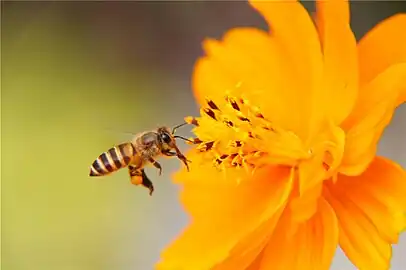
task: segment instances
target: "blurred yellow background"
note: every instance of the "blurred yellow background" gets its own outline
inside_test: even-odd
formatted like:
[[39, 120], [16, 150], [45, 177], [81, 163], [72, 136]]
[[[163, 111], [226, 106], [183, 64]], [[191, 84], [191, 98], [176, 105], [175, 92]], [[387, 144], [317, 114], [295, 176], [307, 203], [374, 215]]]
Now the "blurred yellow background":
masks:
[[[182, 165], [176, 160], [162, 160], [164, 176], [159, 177], [153, 168], [146, 170], [155, 184], [155, 194], [150, 198], [146, 189], [131, 185], [125, 170], [103, 178], [88, 178], [89, 167], [94, 159], [113, 145], [129, 139], [131, 135], [124, 132], [137, 132], [154, 128], [160, 124], [172, 126], [182, 122], [184, 116], [197, 113], [190, 87], [190, 77], [194, 62], [201, 53], [200, 43], [205, 36], [218, 37], [229, 28], [242, 25], [266, 27], [261, 18], [244, 2], [114, 2], [2, 2], [2, 56], [1, 134], [2, 138], [1, 199], [2, 221], [1, 270], [151, 270], [163, 247], [170, 242], [188, 221], [177, 200], [177, 187], [170, 183], [170, 175]], [[353, 26], [358, 38], [380, 20], [396, 12], [405, 11], [406, 4], [398, 2], [353, 3]], [[381, 144], [380, 152], [406, 165], [406, 146], [404, 142], [406, 111], [405, 107], [399, 109]], [[394, 270], [404, 269], [406, 244], [395, 249]], [[342, 253], [338, 252], [332, 269], [353, 269]], [[190, 135], [186, 127], [179, 132], [186, 136]], [[306, 1], [306, 6], [312, 9], [311, 3]]]

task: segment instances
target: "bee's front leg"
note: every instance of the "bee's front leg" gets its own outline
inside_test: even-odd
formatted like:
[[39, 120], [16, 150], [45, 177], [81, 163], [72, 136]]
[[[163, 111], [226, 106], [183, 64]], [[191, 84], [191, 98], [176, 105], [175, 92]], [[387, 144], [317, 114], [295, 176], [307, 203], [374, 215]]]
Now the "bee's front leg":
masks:
[[176, 148], [176, 152], [168, 151], [167, 152], [163, 152], [164, 155], [169, 156], [176, 156], [184, 163], [187, 168], [188, 172], [189, 170], [188, 162], [190, 163], [191, 161], [186, 158], [180, 151], [180, 150]]

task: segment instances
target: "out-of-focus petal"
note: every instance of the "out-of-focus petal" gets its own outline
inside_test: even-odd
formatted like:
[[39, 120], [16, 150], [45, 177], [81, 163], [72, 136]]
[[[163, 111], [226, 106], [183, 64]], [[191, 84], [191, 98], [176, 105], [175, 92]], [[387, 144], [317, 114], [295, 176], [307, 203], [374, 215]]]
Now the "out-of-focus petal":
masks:
[[327, 92], [325, 106], [327, 115], [333, 120], [335, 124], [340, 124], [350, 113], [355, 103], [358, 90], [358, 70], [357, 47], [356, 40], [350, 26], [349, 15], [349, 6], [348, 1], [338, 0], [332, 0], [328, 1], [316, 1], [317, 12], [316, 15], [316, 20], [322, 46], [324, 62], [324, 68], [325, 88]]
[[[324, 89], [322, 83], [322, 77], [323, 61], [318, 34], [311, 17], [307, 11], [299, 1], [261, 1], [251, 0], [250, 4], [262, 15], [269, 25], [271, 37], [278, 45], [285, 57], [285, 61], [289, 63], [290, 67], [290, 73], [299, 87], [292, 96], [297, 95], [299, 107], [296, 107], [296, 103], [291, 103], [290, 108], [296, 108], [290, 113], [296, 115], [296, 119], [293, 123], [297, 126], [293, 130], [306, 141], [319, 127], [320, 121], [322, 121], [324, 116]], [[279, 88], [277, 92], [283, 92], [287, 90], [286, 88]], [[271, 94], [269, 98], [274, 98]], [[296, 113], [300, 110], [300, 114]]]
[[215, 100], [222, 99], [228, 94], [237, 98], [243, 97], [260, 108], [262, 113], [275, 124], [294, 131], [307, 129], [307, 124], [310, 118], [309, 90], [302, 88], [306, 85], [297, 80], [296, 74], [292, 72], [295, 68], [291, 58], [279, 43], [274, 38], [264, 31], [253, 28], [236, 28], [226, 33], [222, 41], [206, 40], [204, 46], [207, 56], [197, 62], [193, 76], [193, 89], [198, 100], [201, 104], [205, 104], [205, 97]]
[[[243, 239], [230, 251], [230, 255], [227, 259], [217, 265], [213, 270], [222, 270], [226, 269], [235, 270], [246, 270], [255, 265], [258, 257], [262, 257], [260, 255], [264, 248], [267, 244], [273, 232], [279, 221], [281, 215], [286, 207], [281, 207], [269, 220], [265, 222], [258, 228]], [[254, 268], [256, 270], [259, 268]]]
[[193, 161], [190, 172], [182, 171], [176, 177], [177, 182], [182, 185], [181, 200], [191, 218], [191, 224], [162, 254], [162, 259], [156, 269], [189, 269], [204, 270], [209, 269], [224, 261], [234, 259], [229, 257], [232, 253], [236, 258], [237, 262], [243, 254], [239, 254], [236, 249], [244, 252], [260, 244], [267, 235], [260, 234], [251, 239], [249, 236], [262, 225], [268, 222], [286, 202], [292, 185], [291, 173], [288, 168], [270, 167], [258, 169], [252, 177], [248, 174], [240, 181], [236, 181], [238, 177], [244, 177], [244, 173], [228, 171], [226, 176], [210, 166], [200, 166], [199, 157], [191, 155], [187, 157]]
[[362, 95], [359, 96], [353, 111], [343, 124], [343, 128], [347, 130], [345, 150], [343, 161], [339, 171], [348, 175], [356, 175], [362, 173], [375, 156], [377, 143], [381, 135], [385, 128], [389, 123], [393, 115], [400, 90], [406, 85], [406, 63], [391, 66], [362, 88]]
[[[275, 231], [262, 255], [262, 262], [259, 270], [265, 270], [269, 269], [276, 270], [328, 270], [336, 250], [338, 239], [338, 230], [337, 219], [333, 210], [329, 204], [322, 198], [321, 198], [318, 204], [318, 211], [312, 218], [307, 221], [300, 224], [294, 224], [289, 218], [284, 216], [279, 223]], [[289, 232], [292, 226], [296, 227], [293, 236]]]
[[[360, 41], [358, 45], [359, 70], [360, 74], [360, 81], [361, 85], [367, 84], [386, 69], [392, 65], [406, 62], [406, 36], [404, 33], [406, 26], [406, 14], [403, 13], [392, 16], [381, 22], [366, 34]], [[406, 98], [406, 85], [403, 85], [402, 92], [404, 94], [399, 97], [397, 104], [405, 102]]]
[[351, 177], [340, 175], [337, 180], [336, 184], [329, 183], [325, 190], [325, 196], [335, 210], [339, 221], [340, 229], [340, 244], [345, 253], [358, 269], [388, 269], [391, 256], [391, 243], [396, 243], [405, 221], [404, 213], [406, 210], [406, 172], [398, 165], [386, 159], [377, 157], [363, 174], [355, 177]]

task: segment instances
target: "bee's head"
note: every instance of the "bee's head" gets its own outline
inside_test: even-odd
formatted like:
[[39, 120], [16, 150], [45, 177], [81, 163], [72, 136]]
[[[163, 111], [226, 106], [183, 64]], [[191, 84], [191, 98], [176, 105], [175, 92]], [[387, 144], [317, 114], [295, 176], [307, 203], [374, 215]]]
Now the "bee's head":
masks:
[[175, 148], [176, 148], [176, 143], [175, 138], [171, 131], [166, 127], [159, 127], [157, 131], [159, 140], [161, 144], [161, 147], [163, 151], [169, 151]]
[[[179, 149], [176, 144], [176, 138], [177, 138], [191, 142], [193, 142], [181, 136], [174, 135], [176, 131], [176, 129], [187, 124], [188, 123], [184, 123], [182, 124], [177, 126], [172, 129], [172, 133], [167, 127], [161, 127], [157, 129], [158, 137], [160, 144], [162, 154], [166, 155], [167, 156], [172, 156], [176, 155], [186, 166], [189, 171], [188, 161], [189, 162]], [[174, 152], [170, 150], [174, 150], [176, 152]]]
[[184, 123], [177, 126], [175, 126], [170, 132], [170, 129], [166, 127], [160, 127], [157, 129], [158, 137], [160, 141], [161, 145], [161, 150], [164, 152], [174, 149], [178, 151], [176, 143], [176, 138], [183, 139], [181, 140], [191, 141], [183, 137], [175, 135], [177, 128], [181, 127], [187, 124], [188, 123]]

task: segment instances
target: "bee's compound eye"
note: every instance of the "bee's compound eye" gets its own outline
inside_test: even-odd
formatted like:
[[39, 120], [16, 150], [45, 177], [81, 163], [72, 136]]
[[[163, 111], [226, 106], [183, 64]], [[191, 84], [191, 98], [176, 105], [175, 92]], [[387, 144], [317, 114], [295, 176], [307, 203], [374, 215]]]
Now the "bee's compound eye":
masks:
[[170, 135], [169, 135], [165, 133], [163, 133], [162, 136], [162, 140], [166, 143], [170, 143], [171, 142], [171, 138]]

